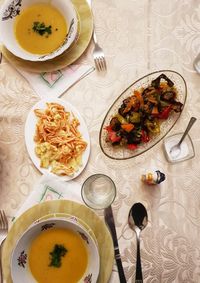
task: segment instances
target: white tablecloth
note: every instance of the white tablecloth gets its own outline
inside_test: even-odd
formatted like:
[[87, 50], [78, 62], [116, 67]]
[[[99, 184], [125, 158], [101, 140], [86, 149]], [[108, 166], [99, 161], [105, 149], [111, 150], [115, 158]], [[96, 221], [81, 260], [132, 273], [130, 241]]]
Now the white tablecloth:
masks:
[[[129, 229], [127, 222], [127, 216], [130, 208], [134, 202], [142, 202], [148, 209], [149, 223], [141, 235], [141, 252], [144, 283], [200, 283], [200, 171], [199, 167], [200, 159], [200, 125], [199, 121], [200, 105], [200, 78], [193, 68], [193, 61], [200, 50], [200, 2], [196, 0], [170, 0], [166, 1], [158, 0], [110, 0], [93, 1], [95, 23], [98, 40], [104, 50], [107, 62], [107, 74], [103, 75], [95, 71], [68, 90], [61, 98], [74, 104], [83, 116], [87, 124], [91, 139], [91, 153], [88, 165], [81, 175], [75, 179], [80, 185], [90, 175], [96, 173], [105, 173], [113, 179], [117, 187], [117, 195], [113, 208], [124, 269], [126, 274], [127, 282], [131, 283], [135, 273], [136, 247], [136, 240], [134, 232]], [[145, 74], [161, 69], [169, 69], [177, 71], [186, 79], [188, 90], [188, 97], [183, 113], [171, 133], [183, 131], [191, 116], [196, 116], [198, 120], [193, 127], [190, 133], [195, 147], [195, 157], [191, 160], [173, 165], [166, 161], [163, 151], [163, 141], [144, 154], [128, 161], [120, 162], [109, 159], [102, 153], [99, 144], [99, 132], [102, 121], [109, 107], [119, 94], [134, 81]], [[31, 192], [41, 175], [34, 166], [27, 153], [24, 140], [24, 124], [29, 110], [39, 99], [27, 81], [4, 59], [0, 67], [0, 208], [5, 210], [10, 217], [14, 216]], [[140, 176], [146, 170], [150, 171], [156, 169], [166, 173], [166, 180], [158, 186], [147, 187], [141, 183]], [[92, 42], [83, 57], [89, 65], [93, 65], [92, 48]], [[119, 283], [116, 265], [109, 283]]]

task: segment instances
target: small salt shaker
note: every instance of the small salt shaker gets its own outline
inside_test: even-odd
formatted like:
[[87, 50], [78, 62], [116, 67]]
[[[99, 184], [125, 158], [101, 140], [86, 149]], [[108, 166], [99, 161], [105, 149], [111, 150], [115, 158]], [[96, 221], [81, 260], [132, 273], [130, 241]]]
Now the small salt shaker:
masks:
[[154, 171], [156, 172], [149, 172], [145, 174], [144, 173], [141, 177], [141, 180], [145, 183], [149, 185], [155, 185], [159, 184], [165, 180], [165, 174], [158, 170]]

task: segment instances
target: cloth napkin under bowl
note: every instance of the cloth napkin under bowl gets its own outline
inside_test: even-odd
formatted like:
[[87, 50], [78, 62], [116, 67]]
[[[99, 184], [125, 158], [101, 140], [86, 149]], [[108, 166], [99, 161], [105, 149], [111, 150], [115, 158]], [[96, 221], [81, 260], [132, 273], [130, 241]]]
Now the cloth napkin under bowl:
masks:
[[29, 208], [39, 203], [46, 201], [54, 200], [59, 199], [66, 199], [74, 201], [81, 203], [83, 203], [81, 196], [81, 185], [74, 181], [69, 181], [67, 182], [61, 181], [56, 178], [52, 177], [49, 175], [43, 175], [35, 185], [32, 192], [17, 212], [12, 220], [13, 221]]
[[35, 73], [26, 71], [23, 69], [16, 67], [17, 71], [22, 74], [32, 87], [38, 95], [38, 96], [42, 98], [47, 97], [47, 95], [50, 97], [59, 97], [67, 90], [73, 85], [80, 80], [95, 70], [96, 69], [92, 66], [88, 65], [77, 65], [73, 64], [63, 69], [55, 71], [49, 72], [39, 73]]
[[[38, 96], [42, 99], [47, 97], [47, 95], [54, 98], [59, 97], [72, 86], [86, 76], [95, 70], [95, 67], [90, 65], [84, 64], [72, 64], [62, 69], [50, 72], [44, 72], [38, 73], [27, 71], [20, 67], [16, 66], [10, 62], [15, 69], [27, 80], [34, 90]], [[2, 52], [0, 51], [0, 64], [2, 59]], [[2, 46], [0, 40], [0, 50], [1, 50]]]

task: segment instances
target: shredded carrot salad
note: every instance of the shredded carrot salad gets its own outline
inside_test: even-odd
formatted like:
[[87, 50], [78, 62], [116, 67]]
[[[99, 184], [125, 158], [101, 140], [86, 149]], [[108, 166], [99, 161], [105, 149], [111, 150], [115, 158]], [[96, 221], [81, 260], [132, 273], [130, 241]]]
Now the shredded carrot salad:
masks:
[[87, 146], [87, 142], [83, 140], [82, 136], [78, 129], [78, 127], [80, 124], [79, 120], [70, 112], [66, 112], [63, 106], [59, 104], [55, 103], [46, 103], [47, 107], [45, 110], [35, 109], [34, 112], [38, 119], [36, 126], [36, 130], [34, 140], [36, 143], [35, 151], [37, 156], [40, 158], [40, 166], [43, 168], [51, 168], [51, 172], [58, 175], [73, 175], [78, 169], [82, 164], [82, 156]]

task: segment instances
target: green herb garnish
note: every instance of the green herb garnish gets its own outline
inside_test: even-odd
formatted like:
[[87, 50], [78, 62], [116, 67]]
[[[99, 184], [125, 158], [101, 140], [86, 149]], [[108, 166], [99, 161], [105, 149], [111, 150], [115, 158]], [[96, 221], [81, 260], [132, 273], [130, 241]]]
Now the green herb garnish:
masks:
[[59, 245], [57, 243], [54, 247], [53, 251], [51, 253], [50, 251], [51, 261], [49, 265], [49, 266], [60, 267], [61, 265], [61, 257], [64, 257], [67, 251], [67, 250], [63, 245]]
[[43, 23], [38, 22], [34, 22], [33, 25], [32, 30], [33, 28], [33, 31], [38, 33], [38, 34], [42, 36], [46, 33], [48, 34], [46, 35], [50, 35], [52, 32], [52, 27], [51, 25], [47, 26], [44, 26], [46, 25], [42, 22]]

